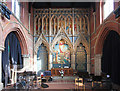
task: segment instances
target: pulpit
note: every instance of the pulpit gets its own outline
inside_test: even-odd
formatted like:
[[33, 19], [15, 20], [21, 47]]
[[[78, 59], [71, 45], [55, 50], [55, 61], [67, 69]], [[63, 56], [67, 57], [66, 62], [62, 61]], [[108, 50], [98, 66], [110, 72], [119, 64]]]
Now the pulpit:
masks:
[[64, 76], [72, 76], [73, 74], [73, 69], [71, 68], [52, 68], [51, 71], [51, 75], [54, 76], [60, 76], [60, 71], [63, 70], [64, 72]]

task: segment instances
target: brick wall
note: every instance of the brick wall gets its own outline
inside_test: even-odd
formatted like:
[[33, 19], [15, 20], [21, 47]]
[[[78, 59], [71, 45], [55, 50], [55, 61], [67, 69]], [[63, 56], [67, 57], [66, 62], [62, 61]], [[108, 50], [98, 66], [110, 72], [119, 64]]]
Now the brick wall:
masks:
[[[100, 10], [100, 4], [98, 3], [96, 3], [96, 14], [95, 12], [96, 16], [96, 28], [94, 31], [94, 20], [93, 11], [91, 11], [91, 27], [90, 25], [91, 29], [91, 73], [94, 73], [95, 71], [95, 65], [94, 63], [95, 59], [94, 59], [96, 54], [102, 54], [102, 49], [104, 42], [105, 39], [110, 30], [113, 30], [119, 33], [120, 35], [120, 22], [119, 24], [120, 20], [119, 19], [115, 19], [115, 14], [113, 13], [111, 13], [107, 19], [102, 22], [104, 23], [100, 24], [100, 12], [99, 14]], [[118, 6], [118, 2], [115, 2], [114, 8], [116, 9]]]
[[[15, 15], [10, 15], [10, 20], [8, 20], [8, 19], [4, 17], [2, 18], [0, 14], [0, 46], [3, 46], [4, 47], [5, 40], [7, 36], [10, 32], [15, 31], [16, 34], [19, 40], [22, 52], [22, 55], [30, 55], [30, 59], [29, 59], [30, 61], [33, 60], [33, 12], [31, 12], [31, 20], [30, 29], [30, 33], [28, 32], [29, 30], [28, 31], [29, 27], [28, 29], [29, 23], [29, 19], [28, 6], [28, 2], [22, 3], [21, 1], [20, 6], [21, 12], [20, 12], [21, 14], [20, 21], [17, 20], [14, 16]], [[9, 10], [11, 11], [12, 9], [12, 3], [10, 2], [8, 2], [6, 3]], [[30, 10], [33, 11], [33, 9]]]

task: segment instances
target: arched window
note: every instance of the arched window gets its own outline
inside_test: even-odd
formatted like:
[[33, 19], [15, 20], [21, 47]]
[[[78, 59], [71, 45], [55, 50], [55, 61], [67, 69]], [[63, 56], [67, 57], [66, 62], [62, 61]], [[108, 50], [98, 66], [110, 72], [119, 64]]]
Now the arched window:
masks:
[[87, 70], [87, 54], [85, 48], [82, 43], [80, 43], [77, 48], [76, 57], [76, 66], [75, 67], [77, 70], [86, 72]]
[[81, 18], [80, 20], [79, 16], [75, 16], [74, 25], [74, 34], [79, 34], [79, 33], [81, 29], [80, 25], [81, 23]]
[[73, 34], [72, 27], [72, 17], [71, 16], [67, 16], [66, 25], [66, 30], [68, 34]]
[[49, 19], [47, 15], [45, 15], [45, 17], [43, 19], [43, 33], [46, 35], [50, 34], [49, 33]]
[[19, 4], [18, 0], [12, 0], [12, 11], [16, 16], [19, 20], [20, 18], [20, 2]]
[[51, 32], [52, 31], [51, 33], [53, 34], [57, 34], [58, 29], [57, 28], [58, 23], [57, 25], [57, 23], [58, 21], [56, 16], [53, 16], [52, 19], [51, 23], [52, 21], [51, 25], [53, 26], [51, 26], [52, 28]]
[[35, 27], [36, 33], [37, 34], [39, 34], [38, 27], [38, 18], [36, 18], [35, 22], [36, 20], [36, 27], [35, 25], [36, 29]]
[[105, 20], [114, 9], [114, 0], [105, 0], [104, 7], [103, 6], [104, 10], [104, 18]]
[[44, 71], [48, 69], [48, 52], [45, 45], [42, 43], [39, 47], [38, 51], [37, 52], [37, 70], [38, 72], [42, 70]]
[[64, 16], [60, 16], [59, 19], [59, 29], [63, 27], [65, 30], [65, 20]]

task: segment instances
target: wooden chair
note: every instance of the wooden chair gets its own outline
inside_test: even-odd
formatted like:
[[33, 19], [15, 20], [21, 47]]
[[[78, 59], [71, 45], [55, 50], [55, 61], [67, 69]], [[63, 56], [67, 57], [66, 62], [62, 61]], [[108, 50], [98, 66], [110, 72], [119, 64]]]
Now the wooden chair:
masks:
[[100, 76], [93, 76], [92, 79], [92, 86], [93, 88], [95, 83], [100, 84], [100, 87], [102, 87], [102, 77]]
[[75, 89], [79, 89], [80, 86], [84, 88], [82, 89], [85, 91], [85, 86], [83, 82], [83, 78], [75, 78]]
[[37, 77], [37, 82], [40, 86], [42, 79], [41, 81], [41, 77]]

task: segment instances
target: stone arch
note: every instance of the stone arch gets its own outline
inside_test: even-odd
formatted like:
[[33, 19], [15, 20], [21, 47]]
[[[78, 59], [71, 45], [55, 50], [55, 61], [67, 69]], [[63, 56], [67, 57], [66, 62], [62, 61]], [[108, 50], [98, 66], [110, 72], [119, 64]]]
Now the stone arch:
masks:
[[70, 17], [72, 20], [72, 16], [71, 15], [67, 15], [66, 18]]
[[42, 23], [44, 23], [44, 19], [47, 18], [49, 19], [50, 18], [46, 15], [45, 14], [42, 18]]
[[[44, 33], [45, 35], [48, 35], [49, 34], [49, 25], [48, 26], [46, 24], [45, 22], [48, 22], [49, 21], [49, 18], [48, 15], [44, 15], [42, 19], [42, 33]], [[44, 29], [44, 27], [46, 28]], [[45, 20], [45, 21], [44, 21]], [[46, 27], [47, 26], [47, 27]], [[47, 29], [46, 29], [47, 28]], [[45, 32], [46, 31], [46, 32]]]
[[81, 33], [80, 35], [77, 39], [75, 43], [74, 49], [75, 53], [77, 51], [77, 47], [81, 42], [85, 48], [85, 49], [88, 55], [89, 53], [90, 55], [90, 44], [89, 43]]
[[37, 70], [39, 75], [39, 71], [44, 70], [48, 70], [48, 64], [49, 66], [48, 61], [48, 51], [46, 47], [43, 42], [42, 42], [38, 48], [37, 53]]
[[[60, 19], [62, 16], [64, 20], [63, 23], [65, 23], [65, 16], [64, 15], [60, 15], [58, 18], [59, 23], [58, 24], [60, 24], [61, 22], [60, 23]], [[66, 25], [62, 26], [65, 30], [65, 26]], [[58, 25], [60, 30], [61, 27]]]
[[88, 30], [88, 35], [90, 35], [90, 24], [89, 19], [87, 15], [85, 15], [85, 17], [87, 21], [88, 26], [87, 24]]
[[57, 18], [60, 19], [62, 16], [65, 20], [65, 16], [63, 15], [61, 15]]
[[37, 15], [34, 20], [35, 32], [36, 35], [36, 24], [37, 18], [40, 16]]
[[[53, 15], [50, 20], [51, 22], [51, 34], [55, 35], [56, 33], [57, 35], [58, 30], [59, 29], [55, 27], [55, 23], [57, 27], [58, 23], [58, 19], [56, 15]], [[56, 20], [57, 20], [57, 21], [56, 22]]]
[[116, 31], [120, 36], [120, 29], [119, 31], [120, 24], [116, 23], [118, 22], [109, 21], [104, 23], [100, 26], [100, 28], [98, 34], [96, 37], [96, 40], [94, 50], [94, 54], [102, 54], [102, 52], [104, 41], [106, 37], [111, 30]]
[[35, 45], [35, 54], [37, 54], [38, 49], [41, 44], [42, 44], [43, 42], [44, 46], [46, 46], [48, 53], [49, 51], [49, 44], [46, 39], [45, 41], [45, 38], [43, 38], [39, 37], [38, 40]]
[[75, 66], [76, 71], [77, 70], [83, 71], [87, 71], [90, 72], [88, 71], [89, 67], [88, 68], [89, 61], [87, 57], [87, 53], [85, 49], [85, 45], [84, 47], [83, 43], [79, 43], [79, 46], [78, 44], [77, 49], [75, 55], [75, 64], [78, 64], [76, 65]]
[[[39, 34], [38, 32], [39, 35], [42, 31], [41, 32], [42, 28], [42, 17], [40, 15], [38, 18], [38, 30]], [[36, 17], [35, 20], [36, 21]], [[41, 26], [40, 25], [41, 22]], [[41, 27], [41, 29], [39, 28]], [[37, 22], [35, 22], [35, 23], [36, 23]]]
[[[83, 31], [85, 28], [85, 17], [83, 15], [81, 18], [81, 27]], [[82, 22], [84, 26], [82, 28]]]
[[47, 17], [47, 15], [44, 15], [42, 19], [44, 20], [45, 17]]
[[55, 15], [52, 16], [50, 22], [52, 20], [54, 16], [55, 16], [56, 19], [58, 17]]
[[11, 23], [10, 23], [6, 26], [3, 28], [3, 36], [4, 36], [2, 44], [4, 47], [5, 41], [5, 40], [7, 36], [10, 32], [14, 31], [20, 43], [22, 55], [27, 54], [28, 54], [28, 45], [27, 44], [29, 43], [27, 43], [24, 31], [22, 27], [19, 23], [13, 22]]
[[53, 48], [56, 43], [62, 39], [66, 41], [67, 41], [68, 44], [70, 48], [70, 51], [73, 52], [73, 46], [70, 40], [70, 39], [63, 35], [59, 36], [56, 38], [54, 40], [51, 47], [51, 51], [53, 52]]
[[81, 28], [81, 17], [78, 15], [75, 16], [75, 21], [74, 26], [76, 26], [76, 31], [74, 27], [74, 34], [79, 34], [81, 31], [80, 32]]
[[[68, 27], [68, 29], [65, 29], [65, 31], [67, 32], [67, 34], [73, 34], [73, 30], [72, 27], [73, 27], [73, 19], [71, 15], [67, 15], [66, 18], [65, 22], [66, 22], [66, 28]], [[72, 26], [70, 27], [70, 26]], [[70, 18], [69, 17], [70, 17]], [[67, 20], [68, 19], [68, 20]], [[71, 28], [71, 29], [70, 28]], [[69, 30], [70, 29], [70, 30]]]

